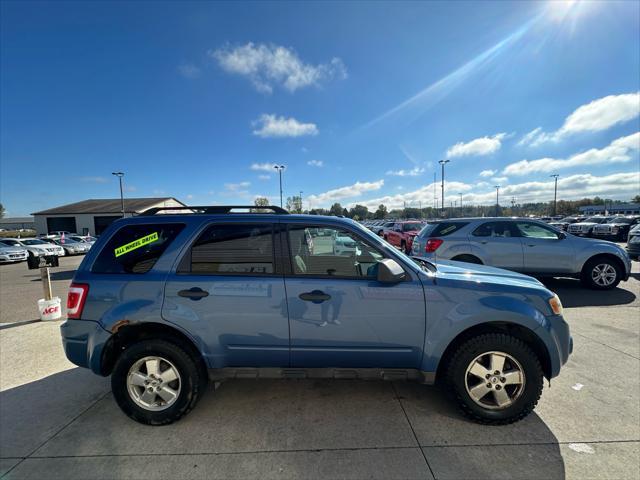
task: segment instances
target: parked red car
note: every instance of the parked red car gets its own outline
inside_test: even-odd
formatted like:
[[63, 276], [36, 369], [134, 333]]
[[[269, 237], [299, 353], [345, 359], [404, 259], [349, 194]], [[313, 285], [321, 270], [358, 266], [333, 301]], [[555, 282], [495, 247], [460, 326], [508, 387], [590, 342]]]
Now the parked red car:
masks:
[[400, 221], [402, 222], [397, 222], [384, 233], [384, 239], [386, 240], [392, 245], [399, 248], [406, 253], [410, 255], [414, 237], [420, 232], [426, 223], [415, 221]]

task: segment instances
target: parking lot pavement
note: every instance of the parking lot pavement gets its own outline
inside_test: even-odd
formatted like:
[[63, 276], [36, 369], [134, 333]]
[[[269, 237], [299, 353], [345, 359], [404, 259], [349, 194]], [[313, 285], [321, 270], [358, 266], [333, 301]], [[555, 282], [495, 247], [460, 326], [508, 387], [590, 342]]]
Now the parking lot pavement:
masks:
[[[439, 389], [410, 383], [293, 380], [267, 381], [237, 380], [224, 383], [216, 390], [210, 389], [195, 410], [177, 424], [163, 427], [147, 427], [131, 421], [120, 412], [109, 392], [109, 381], [69, 364], [61, 349], [57, 322], [3, 325], [0, 334], [0, 474], [8, 478], [393, 478], [627, 478], [640, 478], [640, 269], [636, 261], [633, 278], [611, 293], [583, 290], [575, 280], [547, 280], [546, 285], [561, 296], [574, 339], [575, 351], [559, 377], [546, 386], [537, 410], [521, 423], [500, 427], [486, 427], [466, 421], [453, 409]], [[3, 323], [35, 319], [35, 302], [42, 290], [36, 273], [16, 265], [0, 268]], [[62, 297], [79, 258], [65, 258], [56, 272], [54, 291]]]

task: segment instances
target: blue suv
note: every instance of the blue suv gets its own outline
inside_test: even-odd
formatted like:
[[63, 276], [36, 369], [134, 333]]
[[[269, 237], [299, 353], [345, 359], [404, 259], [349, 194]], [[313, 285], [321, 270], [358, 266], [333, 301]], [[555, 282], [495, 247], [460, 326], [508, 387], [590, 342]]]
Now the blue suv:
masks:
[[161, 208], [114, 222], [85, 257], [75, 275], [68, 294], [68, 319], [61, 327], [65, 353], [72, 362], [111, 379], [113, 395], [123, 411], [134, 420], [151, 425], [169, 424], [191, 411], [206, 389], [207, 382], [235, 378], [372, 378], [442, 384], [467, 417], [486, 424], [506, 424], [524, 418], [537, 404], [545, 379], [556, 376], [572, 351], [572, 340], [557, 296], [532, 277], [499, 269], [450, 261], [435, 263], [409, 258], [357, 223], [344, 218], [289, 214], [279, 207], [217, 207]]

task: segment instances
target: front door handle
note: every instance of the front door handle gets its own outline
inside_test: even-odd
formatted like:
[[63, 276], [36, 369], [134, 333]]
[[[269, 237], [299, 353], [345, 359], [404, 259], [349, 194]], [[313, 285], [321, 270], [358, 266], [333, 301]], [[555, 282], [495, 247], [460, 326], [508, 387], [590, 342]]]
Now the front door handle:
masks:
[[191, 289], [178, 291], [178, 295], [182, 297], [189, 298], [192, 300], [196, 301], [208, 296], [210, 294], [198, 287], [192, 287]]
[[299, 298], [304, 301], [310, 301], [315, 304], [318, 304], [331, 299], [331, 296], [319, 290], [313, 290], [315, 291], [303, 293], [299, 295]]

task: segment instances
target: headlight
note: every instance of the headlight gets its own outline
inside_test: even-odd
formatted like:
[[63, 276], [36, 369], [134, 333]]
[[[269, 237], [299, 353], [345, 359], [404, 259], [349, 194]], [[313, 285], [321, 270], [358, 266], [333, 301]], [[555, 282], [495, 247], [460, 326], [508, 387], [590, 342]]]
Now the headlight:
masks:
[[563, 307], [561, 302], [558, 296], [556, 295], [555, 295], [549, 299], [548, 302], [551, 309], [555, 315], [562, 315], [563, 313]]

